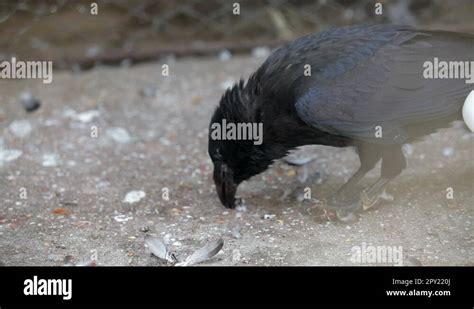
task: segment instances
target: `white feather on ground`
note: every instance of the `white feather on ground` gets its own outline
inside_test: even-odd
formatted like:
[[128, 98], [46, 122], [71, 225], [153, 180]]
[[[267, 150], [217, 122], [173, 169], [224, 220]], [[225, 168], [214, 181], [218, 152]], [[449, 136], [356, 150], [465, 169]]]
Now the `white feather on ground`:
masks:
[[150, 235], [146, 235], [148, 236], [145, 236], [145, 243], [148, 248], [152, 253], [152, 254], [161, 259], [171, 263], [175, 263], [177, 262], [176, 258], [167, 248], [163, 242], [162, 242], [157, 238]]
[[188, 256], [184, 262], [177, 263], [176, 266], [188, 266], [197, 264], [208, 260], [215, 256], [222, 248], [224, 244], [223, 239], [219, 239], [219, 240], [211, 242], [207, 244], [203, 247], [195, 251], [192, 255]]

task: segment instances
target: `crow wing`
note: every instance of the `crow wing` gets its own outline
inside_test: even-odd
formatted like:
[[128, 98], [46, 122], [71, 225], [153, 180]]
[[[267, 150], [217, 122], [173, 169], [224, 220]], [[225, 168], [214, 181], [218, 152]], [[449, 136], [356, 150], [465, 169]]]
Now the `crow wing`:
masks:
[[[472, 88], [472, 84], [466, 83], [465, 79], [428, 79], [423, 76], [425, 61], [433, 62], [435, 56], [441, 61], [474, 61], [474, 36], [440, 31], [417, 31], [407, 27], [378, 25], [366, 27], [345, 28], [318, 36], [309, 36], [297, 41], [292, 45], [277, 51], [281, 63], [275, 65], [270, 58], [264, 69], [272, 67], [281, 70], [288, 70], [286, 83], [294, 90], [294, 101], [298, 116], [306, 123], [315, 128], [329, 133], [347, 136], [356, 139], [380, 143], [402, 143], [413, 137], [412, 126], [422, 125], [460, 113], [462, 101]], [[304, 76], [302, 67], [306, 64], [310, 64], [313, 71], [311, 76]], [[277, 94], [282, 82], [268, 80], [275, 84], [274, 89]], [[382, 136], [375, 136], [377, 126], [382, 127]]]

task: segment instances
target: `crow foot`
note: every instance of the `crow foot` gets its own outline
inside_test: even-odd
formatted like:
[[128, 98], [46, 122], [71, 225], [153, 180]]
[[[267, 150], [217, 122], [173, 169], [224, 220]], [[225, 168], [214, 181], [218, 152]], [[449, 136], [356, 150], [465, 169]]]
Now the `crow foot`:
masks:
[[361, 192], [360, 200], [362, 205], [362, 208], [364, 211], [369, 209], [371, 208], [378, 202], [379, 198], [379, 194], [377, 194], [370, 196], [367, 189], [366, 189]]

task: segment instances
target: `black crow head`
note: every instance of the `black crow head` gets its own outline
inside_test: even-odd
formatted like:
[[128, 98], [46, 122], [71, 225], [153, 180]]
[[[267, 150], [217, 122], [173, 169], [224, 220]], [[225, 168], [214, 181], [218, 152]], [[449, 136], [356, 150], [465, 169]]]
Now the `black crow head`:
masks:
[[[264, 132], [262, 103], [258, 96], [257, 87], [251, 80], [245, 86], [242, 80], [232, 88], [227, 90], [223, 96], [211, 119], [209, 130], [209, 134], [208, 151], [214, 165], [213, 177], [219, 198], [223, 205], [228, 208], [234, 208], [235, 196], [238, 185], [243, 181], [266, 170], [272, 161], [267, 154], [267, 149], [268, 145], [265, 143]], [[253, 136], [243, 136], [233, 139], [223, 134], [222, 127], [233, 123], [237, 128], [240, 123], [240, 128], [250, 128], [254, 129]], [[261, 130], [261, 132], [255, 132], [255, 129]], [[256, 139], [258, 134], [261, 140]]]

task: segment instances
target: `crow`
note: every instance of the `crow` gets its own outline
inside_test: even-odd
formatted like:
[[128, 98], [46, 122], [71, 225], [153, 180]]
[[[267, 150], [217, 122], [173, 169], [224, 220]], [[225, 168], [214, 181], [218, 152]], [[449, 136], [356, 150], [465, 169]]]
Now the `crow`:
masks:
[[[327, 207], [339, 211], [340, 218], [371, 207], [390, 180], [398, 176], [407, 165], [402, 149], [403, 144], [417, 141], [441, 128], [448, 127], [452, 121], [462, 119], [462, 102], [472, 88], [474, 64], [474, 35], [443, 31], [418, 30], [407, 26], [377, 24], [338, 28], [302, 37], [275, 50], [246, 81], [241, 80], [225, 92], [212, 116], [209, 129], [208, 152], [214, 165], [213, 178], [220, 201], [227, 208], [234, 208], [237, 187], [240, 183], [266, 170], [276, 160], [285, 156], [292, 150], [300, 146], [312, 144], [340, 147], [355, 147], [360, 160], [360, 167], [346, 183], [339, 188], [329, 200]], [[224, 121], [228, 123], [260, 123], [263, 129], [263, 139], [260, 145], [248, 138], [239, 140], [213, 136], [214, 124]], [[381, 160], [381, 176], [374, 184], [362, 190], [356, 190], [356, 184]], [[448, 63], [458, 72], [442, 72]]]

